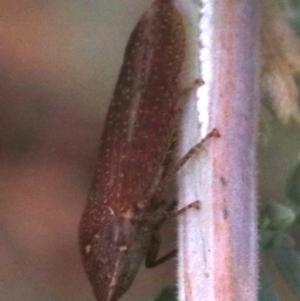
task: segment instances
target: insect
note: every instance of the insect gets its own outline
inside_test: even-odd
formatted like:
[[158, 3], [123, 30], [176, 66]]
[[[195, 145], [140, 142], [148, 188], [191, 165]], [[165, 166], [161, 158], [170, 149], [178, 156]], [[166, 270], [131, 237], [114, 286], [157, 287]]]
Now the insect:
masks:
[[171, 0], [155, 0], [153, 4], [144, 14], [133, 31], [126, 47], [123, 63], [109, 109], [100, 143], [97, 167], [88, 197], [88, 202], [83, 214], [79, 229], [79, 239], [81, 255], [85, 270], [92, 285], [97, 301], [114, 301], [121, 297], [131, 284], [144, 257], [148, 266], [155, 265], [158, 248], [151, 249], [150, 245], [157, 240], [158, 230], [165, 219], [173, 204], [161, 202], [159, 196], [162, 189], [162, 183], [167, 180], [164, 164], [176, 127], [182, 92], [179, 79], [185, 54], [185, 33], [182, 18]]

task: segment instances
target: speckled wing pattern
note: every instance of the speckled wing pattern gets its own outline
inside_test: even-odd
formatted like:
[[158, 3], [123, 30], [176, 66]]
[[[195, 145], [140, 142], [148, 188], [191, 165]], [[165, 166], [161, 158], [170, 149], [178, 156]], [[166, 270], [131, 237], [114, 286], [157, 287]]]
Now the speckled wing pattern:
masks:
[[[101, 140], [96, 173], [89, 196], [89, 202], [108, 202], [112, 208], [126, 209], [131, 202], [139, 198], [141, 202], [150, 202], [143, 199], [158, 174], [168, 150], [175, 127], [175, 118], [179, 97], [180, 90], [179, 77], [184, 59], [185, 39], [184, 27], [182, 23], [182, 19], [170, 0], [156, 0], [154, 4], [142, 17], [132, 33], [127, 45], [121, 70], [109, 109]], [[155, 19], [151, 18], [155, 14]]]

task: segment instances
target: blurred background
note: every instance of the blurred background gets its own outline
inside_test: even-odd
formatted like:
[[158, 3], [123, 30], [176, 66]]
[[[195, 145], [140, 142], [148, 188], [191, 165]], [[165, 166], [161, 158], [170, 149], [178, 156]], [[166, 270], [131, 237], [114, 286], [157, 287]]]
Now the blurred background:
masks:
[[[0, 221], [0, 299], [7, 301], [24, 301], [45, 300], [66, 301], [94, 300], [90, 286], [83, 271], [79, 256], [77, 238], [77, 229], [81, 213], [85, 205], [87, 193], [96, 161], [96, 155], [104, 118], [122, 60], [123, 53], [129, 34], [142, 13], [149, 5], [151, 1], [139, 0], [71, 0], [0, 0]], [[161, 272], [163, 277], [158, 281], [153, 276], [153, 270], [139, 277], [137, 287], [147, 290], [142, 295], [131, 288], [126, 300], [142, 300], [141, 296], [149, 296], [154, 291], [153, 284], [162, 287], [164, 278], [166, 283], [172, 283], [175, 278], [175, 271], [169, 272], [172, 261], [155, 270]]]
[[[149, 6], [152, 0], [0, 0], [0, 232], [0, 299], [7, 301], [68, 301], [82, 301], [95, 300], [80, 262], [77, 239], [77, 228], [84, 205], [95, 164], [98, 145], [105, 115], [122, 60], [125, 44], [132, 29], [144, 10]], [[268, 139], [262, 142], [259, 149], [259, 194], [261, 199], [284, 199], [284, 181], [300, 152], [299, 125], [285, 126], [271, 118]], [[140, 301], [150, 296], [164, 285], [172, 283], [176, 280], [175, 261], [171, 261], [147, 272], [142, 268], [134, 284], [122, 300]], [[174, 223], [170, 222], [163, 230], [169, 233], [165, 251], [175, 245]]]

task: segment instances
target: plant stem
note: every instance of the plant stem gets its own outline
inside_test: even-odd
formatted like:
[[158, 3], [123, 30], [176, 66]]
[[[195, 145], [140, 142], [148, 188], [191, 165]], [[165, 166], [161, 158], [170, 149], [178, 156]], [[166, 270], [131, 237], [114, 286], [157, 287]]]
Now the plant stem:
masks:
[[[258, 128], [259, 110], [259, 0], [204, 0], [201, 21], [201, 42], [203, 46], [199, 50], [202, 68], [201, 72], [205, 85], [199, 88], [197, 109], [195, 102], [190, 102], [183, 119], [180, 153], [182, 155], [199, 140], [199, 117], [201, 126], [202, 137], [213, 128], [217, 128], [222, 138], [211, 138], [200, 156], [195, 156], [185, 167], [179, 177], [179, 207], [200, 199], [202, 206], [200, 211], [191, 210], [179, 218], [179, 301], [252, 301], [257, 300], [258, 268], [256, 171], [256, 148]], [[196, 113], [200, 108], [200, 117]]]

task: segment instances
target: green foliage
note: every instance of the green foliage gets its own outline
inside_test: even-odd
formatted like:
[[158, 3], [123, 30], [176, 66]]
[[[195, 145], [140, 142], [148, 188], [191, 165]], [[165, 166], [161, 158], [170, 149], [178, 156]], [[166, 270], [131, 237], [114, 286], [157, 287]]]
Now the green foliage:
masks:
[[289, 177], [287, 182], [286, 193], [287, 197], [291, 202], [297, 206], [299, 206], [300, 204], [300, 163], [299, 161], [293, 169]]
[[274, 242], [268, 252], [272, 257], [273, 260], [281, 275], [290, 288], [298, 299], [300, 299], [300, 254], [295, 248], [295, 244], [293, 239], [290, 235], [284, 234], [286, 235], [280, 235]]
[[276, 301], [282, 301], [282, 300], [277, 292], [275, 287], [271, 279], [270, 279], [268, 274], [266, 274], [262, 269], [260, 272], [260, 279], [259, 284], [260, 282], [259, 291], [259, 301], [271, 301], [269, 300]]
[[[261, 250], [268, 258], [272, 262], [282, 278], [288, 286], [297, 299], [300, 299], [300, 254], [295, 247], [295, 243], [293, 238], [289, 233], [292, 228], [299, 225], [300, 217], [300, 161], [296, 163], [286, 183], [286, 195], [289, 202], [285, 205], [273, 202], [269, 202], [262, 205], [260, 209], [259, 219], [260, 241]], [[269, 276], [265, 271], [261, 271], [260, 284], [259, 300], [263, 301], [284, 300], [284, 298], [278, 294], [277, 290]]]
[[174, 284], [174, 286], [168, 286], [162, 289], [162, 290], [157, 296], [150, 300], [153, 301], [176, 301], [177, 299], [177, 288]]
[[291, 226], [295, 220], [296, 216], [295, 212], [290, 208], [274, 202], [268, 202], [270, 203], [263, 204], [261, 207], [259, 219], [259, 226], [261, 230], [281, 231], [285, 230]]

